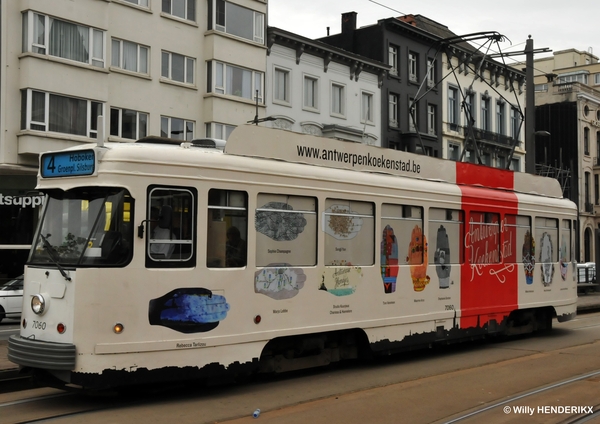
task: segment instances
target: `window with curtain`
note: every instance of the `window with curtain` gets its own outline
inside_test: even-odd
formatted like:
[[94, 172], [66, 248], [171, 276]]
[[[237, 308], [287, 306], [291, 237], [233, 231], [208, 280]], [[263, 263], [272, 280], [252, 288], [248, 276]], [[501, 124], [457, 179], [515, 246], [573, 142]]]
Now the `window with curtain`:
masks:
[[149, 47], [143, 46], [133, 42], [112, 38], [111, 66], [138, 73], [148, 74], [148, 67]]
[[[98, 29], [58, 19], [31, 11], [23, 13], [23, 51], [52, 56], [88, 64], [99, 67], [105, 67], [105, 48], [104, 44], [105, 32]], [[28, 28], [32, 28], [31, 33]]]
[[97, 118], [103, 114], [103, 104], [92, 100], [76, 98], [29, 89], [22, 90], [23, 102], [22, 129], [30, 130], [55, 132], [85, 136], [93, 138], [97, 138]]
[[[219, 62], [214, 62], [214, 71], [213, 88], [216, 93], [231, 95], [240, 97], [252, 100], [256, 100], [256, 95], [261, 102], [263, 98], [262, 81], [264, 76], [263, 73]], [[213, 68], [213, 63], [209, 63], [209, 68]]]

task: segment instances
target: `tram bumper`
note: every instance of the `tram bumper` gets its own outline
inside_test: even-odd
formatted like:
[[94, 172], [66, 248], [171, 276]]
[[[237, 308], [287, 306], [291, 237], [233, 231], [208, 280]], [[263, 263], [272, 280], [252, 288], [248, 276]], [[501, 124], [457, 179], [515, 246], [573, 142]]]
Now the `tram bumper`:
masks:
[[13, 362], [23, 367], [29, 367], [39, 369], [63, 371], [70, 371], [74, 369], [76, 357], [76, 348], [74, 344], [48, 342], [25, 338], [17, 335], [11, 335], [8, 341], [8, 359]]

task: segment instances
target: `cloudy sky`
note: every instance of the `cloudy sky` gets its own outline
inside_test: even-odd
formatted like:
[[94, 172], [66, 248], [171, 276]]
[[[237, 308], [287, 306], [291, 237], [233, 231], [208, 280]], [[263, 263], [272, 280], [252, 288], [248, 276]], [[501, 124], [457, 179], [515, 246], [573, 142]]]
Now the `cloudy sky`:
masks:
[[[530, 34], [534, 40], [534, 48], [547, 48], [556, 51], [573, 48], [584, 51], [591, 50], [596, 56], [600, 56], [600, 31], [596, 22], [600, 16], [600, 0], [579, 0], [572, 3], [544, 0], [506, 0], [498, 2], [477, 0], [426, 0], [414, 1], [380, 0], [269, 0], [269, 26], [274, 26], [310, 38], [326, 37], [328, 26], [332, 35], [341, 32], [341, 14], [345, 12], [357, 12], [357, 27], [374, 24], [380, 19], [401, 16], [406, 14], [423, 15], [446, 26], [457, 35], [461, 35], [485, 31], [497, 31], [511, 41], [500, 44], [502, 51], [509, 52], [523, 51], [526, 40]], [[594, 18], [586, 22], [586, 17]], [[525, 60], [517, 57], [512, 60]], [[547, 53], [535, 57], [547, 56]]]

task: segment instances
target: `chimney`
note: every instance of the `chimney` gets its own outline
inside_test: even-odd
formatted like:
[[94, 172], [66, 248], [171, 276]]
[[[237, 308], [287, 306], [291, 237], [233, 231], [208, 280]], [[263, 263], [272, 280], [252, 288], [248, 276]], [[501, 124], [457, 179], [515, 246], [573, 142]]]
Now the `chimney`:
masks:
[[342, 31], [342, 34], [347, 33], [349, 33], [355, 30], [356, 30], [357, 17], [357, 13], [355, 12], [347, 12], [342, 14], [342, 23], [341, 27]]
[[400, 17], [398, 17], [398, 20], [402, 21], [408, 24], [416, 27], [417, 25], [414, 15], [410, 14], [409, 15], [405, 15]]

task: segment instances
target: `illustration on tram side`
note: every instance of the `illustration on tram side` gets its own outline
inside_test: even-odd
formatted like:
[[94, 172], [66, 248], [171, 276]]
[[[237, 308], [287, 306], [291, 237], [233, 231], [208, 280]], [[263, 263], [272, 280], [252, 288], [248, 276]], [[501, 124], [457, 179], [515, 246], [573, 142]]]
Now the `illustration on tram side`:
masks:
[[566, 281], [566, 277], [568, 269], [568, 264], [569, 262], [567, 258], [567, 249], [566, 240], [563, 236], [559, 255], [559, 265], [560, 269], [561, 277], [563, 281]]
[[364, 220], [361, 217], [353, 215], [355, 211], [351, 211], [349, 206], [343, 205], [334, 205], [325, 210], [325, 222], [324, 231], [330, 236], [338, 240], [350, 240], [357, 236], [361, 229]]
[[275, 300], [289, 299], [295, 297], [304, 286], [306, 280], [306, 276], [301, 268], [295, 268], [288, 264], [270, 264], [269, 266], [259, 271], [255, 272], [255, 292], [263, 294]]
[[412, 231], [411, 238], [408, 249], [407, 262], [410, 266], [412, 282], [414, 291], [419, 292], [424, 290], [427, 284], [429, 284], [430, 278], [427, 274], [428, 252], [427, 240], [419, 226], [415, 226]]
[[451, 269], [450, 260], [450, 245], [447, 232], [442, 224], [437, 231], [436, 244], [436, 248], [434, 256], [434, 262], [436, 265], [436, 270], [439, 280], [439, 288], [446, 289], [450, 287], [450, 273]]
[[294, 211], [293, 207], [287, 203], [281, 202], [270, 202], [259, 208], [255, 215], [255, 227], [258, 232], [263, 234], [273, 240], [278, 241], [291, 241], [297, 239], [300, 233], [302, 233], [307, 224], [307, 221], [302, 213], [289, 213]]
[[384, 229], [381, 244], [381, 271], [384, 287], [384, 292], [387, 294], [396, 292], [396, 283], [398, 272], [398, 242], [393, 229], [389, 224]]
[[543, 232], [540, 242], [540, 266], [542, 274], [542, 282], [545, 287], [551, 286], [555, 270], [554, 264], [552, 263], [553, 259], [553, 249], [552, 236], [547, 232]]
[[526, 280], [526, 284], [531, 285], [533, 282], [533, 278], [535, 267], [535, 241], [530, 232], [526, 231], [524, 239], [522, 252], [522, 260], [523, 262]]
[[363, 278], [362, 267], [353, 266], [349, 263], [341, 262], [335, 266], [326, 268], [322, 275], [319, 290], [324, 290], [336, 296], [345, 296], [353, 294]]
[[225, 319], [230, 308], [224, 296], [213, 294], [210, 290], [203, 288], [178, 288], [158, 298], [149, 301], [149, 324], [154, 325], [164, 326], [182, 333], [193, 333], [206, 332], [212, 330], [218, 326], [219, 322]]

